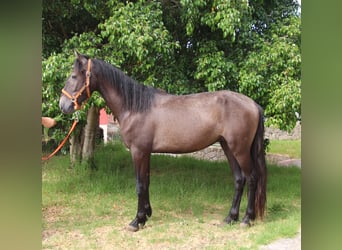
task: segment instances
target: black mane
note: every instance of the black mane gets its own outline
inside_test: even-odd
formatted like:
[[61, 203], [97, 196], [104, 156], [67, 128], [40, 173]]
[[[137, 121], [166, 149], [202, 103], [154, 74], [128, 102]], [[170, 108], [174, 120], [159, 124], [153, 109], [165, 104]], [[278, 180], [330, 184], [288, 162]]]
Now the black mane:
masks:
[[123, 108], [132, 112], [144, 112], [149, 110], [154, 100], [155, 93], [161, 93], [161, 91], [152, 87], [141, 84], [132, 79], [119, 69], [112, 65], [108, 63], [94, 58], [93, 62], [97, 64], [99, 70], [98, 77], [102, 77], [110, 82], [110, 83], [122, 98], [123, 102]]

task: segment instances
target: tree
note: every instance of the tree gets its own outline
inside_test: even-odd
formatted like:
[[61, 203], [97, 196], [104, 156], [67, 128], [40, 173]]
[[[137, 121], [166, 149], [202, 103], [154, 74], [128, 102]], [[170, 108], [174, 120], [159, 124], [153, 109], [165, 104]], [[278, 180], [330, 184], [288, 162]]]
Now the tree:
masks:
[[297, 119], [295, 113], [300, 113], [301, 94], [300, 89], [301, 61], [300, 52], [300, 16], [298, 16], [298, 6], [296, 2], [287, 0], [279, 1], [224, 1], [216, 0], [211, 2], [199, 0], [191, 1], [183, 0], [178, 7], [186, 31], [183, 46], [186, 48], [184, 54], [192, 58], [183, 67], [191, 69], [190, 78], [196, 80], [209, 91], [224, 89], [229, 89], [243, 93], [251, 97], [265, 108], [266, 124], [289, 130], [293, 128]]
[[[64, 41], [70, 39], [75, 35], [96, 30], [99, 21], [107, 16], [108, 14], [104, 5], [103, 1], [96, 1], [96, 2], [88, 0], [84, 1], [78, 0], [43, 0], [42, 13], [42, 31], [43, 35], [42, 38], [43, 56], [47, 57], [54, 52], [61, 52]], [[101, 10], [101, 15], [97, 15], [97, 10]]]
[[[118, 66], [123, 65], [127, 73], [143, 80], [152, 86], [156, 79], [155, 75], [160, 74], [160, 70], [170, 62], [175, 47], [177, 43], [168, 41], [171, 40], [167, 30], [162, 25], [162, 13], [160, 9], [160, 5], [153, 2], [144, 6], [142, 4], [118, 4], [113, 7], [113, 12], [110, 18], [99, 24], [99, 28], [100, 32], [86, 32], [64, 41], [61, 53], [52, 53], [43, 63], [43, 113], [48, 116], [52, 116], [57, 115], [59, 97], [62, 84], [59, 85], [54, 83], [62, 83], [66, 79], [71, 67], [73, 58], [68, 54], [76, 48], [89, 56], [103, 58], [112, 63]], [[94, 149], [87, 147], [93, 145], [95, 133], [95, 126], [89, 124], [96, 124], [96, 114], [98, 114], [98, 108], [105, 106], [101, 96], [94, 94], [83, 111], [79, 113], [80, 124], [84, 126], [85, 118], [83, 114], [87, 111], [87, 120], [85, 130], [81, 129], [77, 130], [71, 139], [71, 160], [74, 162], [79, 159], [82, 161], [91, 161], [91, 155]], [[65, 64], [69, 64], [69, 69], [64, 68]], [[116, 57], [108, 56], [114, 53]], [[108, 2], [109, 6], [114, 3]], [[163, 83], [155, 86], [160, 87]], [[168, 81], [166, 77], [164, 82]]]
[[[65, 128], [70, 121], [71, 117], [60, 114], [58, 103], [61, 87], [71, 70], [74, 49], [90, 56], [103, 59], [119, 67], [130, 76], [138, 81], [164, 90], [170, 93], [181, 94], [228, 89], [244, 93], [262, 105], [265, 110], [267, 124], [290, 130], [296, 122], [295, 112], [300, 113], [300, 29], [301, 23], [297, 11], [298, 6], [296, 1], [290, 0], [229, 1], [221, 0], [206, 1], [202, 0], [118, 1], [62, 0], [44, 1], [43, 8], [43, 96], [42, 112], [44, 116], [59, 116], [62, 120], [57, 128]], [[105, 106], [102, 98], [95, 94], [89, 101], [84, 110], [79, 113], [81, 127], [86, 125], [87, 112], [90, 107], [100, 108]], [[61, 134], [55, 129], [56, 139]], [[56, 18], [54, 13], [60, 13]]]
[[257, 100], [265, 109], [266, 121], [268, 125], [275, 125], [283, 129], [290, 129], [294, 127], [297, 118], [295, 112], [300, 113], [301, 103], [301, 87], [300, 76], [301, 72], [300, 67], [301, 62], [300, 51], [300, 19], [296, 17], [285, 18], [281, 23], [271, 24], [269, 36], [260, 37], [261, 41], [254, 46], [254, 50], [249, 53], [245, 61], [241, 63], [239, 75], [240, 80], [239, 91], [248, 95]]

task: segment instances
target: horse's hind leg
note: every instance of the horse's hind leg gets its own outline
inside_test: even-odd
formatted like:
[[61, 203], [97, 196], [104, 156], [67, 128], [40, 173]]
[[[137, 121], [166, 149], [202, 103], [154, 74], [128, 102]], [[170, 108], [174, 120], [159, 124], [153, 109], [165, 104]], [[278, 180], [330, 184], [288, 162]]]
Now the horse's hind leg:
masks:
[[229, 162], [234, 178], [234, 186], [235, 188], [234, 195], [231, 208], [225, 220], [226, 223], [230, 224], [234, 222], [237, 222], [239, 218], [239, 212], [240, 204], [244, 186], [246, 180], [244, 175], [242, 172], [238, 162], [229, 149], [226, 141], [221, 141], [221, 146]]
[[246, 151], [245, 153], [240, 155], [237, 159], [240, 165], [242, 170], [244, 173], [246, 177], [248, 189], [248, 200], [247, 209], [244, 218], [242, 219], [241, 226], [249, 226], [251, 225], [251, 221], [255, 220], [256, 216], [255, 209], [255, 202], [257, 183], [257, 178], [255, 170], [252, 166], [253, 162], [252, 161], [251, 154]]
[[248, 203], [246, 213], [243, 219], [242, 220], [241, 225], [250, 225], [250, 221], [251, 221], [255, 220], [256, 216], [255, 211], [255, 194], [257, 183], [257, 181], [254, 174], [252, 174], [247, 178], [248, 188]]

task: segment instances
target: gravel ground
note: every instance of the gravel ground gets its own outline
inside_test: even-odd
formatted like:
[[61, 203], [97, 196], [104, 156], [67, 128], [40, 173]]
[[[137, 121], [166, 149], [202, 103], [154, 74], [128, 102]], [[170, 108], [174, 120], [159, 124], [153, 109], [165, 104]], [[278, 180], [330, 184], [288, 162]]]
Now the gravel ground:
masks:
[[268, 245], [262, 246], [258, 249], [263, 250], [300, 250], [301, 248], [301, 230], [299, 230], [299, 232], [297, 236], [293, 238], [286, 238], [277, 240]]

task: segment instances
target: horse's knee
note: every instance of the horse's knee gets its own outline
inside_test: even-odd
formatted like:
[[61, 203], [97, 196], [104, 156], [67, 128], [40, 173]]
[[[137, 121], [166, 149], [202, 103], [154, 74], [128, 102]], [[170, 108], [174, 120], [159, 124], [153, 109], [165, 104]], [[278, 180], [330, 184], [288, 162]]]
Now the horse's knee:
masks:
[[254, 189], [256, 188], [257, 184], [258, 178], [255, 172], [256, 171], [253, 171], [248, 178], [248, 180], [247, 180], [249, 188]]
[[242, 191], [244, 187], [246, 180], [246, 178], [245, 177], [241, 175], [242, 176], [235, 177], [234, 184], [236, 190], [238, 191]]

